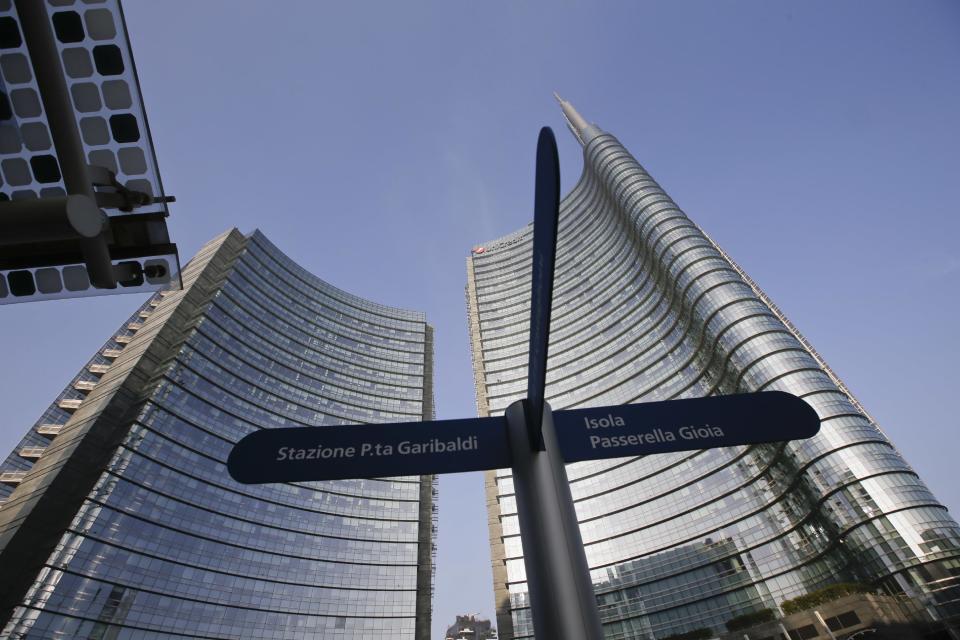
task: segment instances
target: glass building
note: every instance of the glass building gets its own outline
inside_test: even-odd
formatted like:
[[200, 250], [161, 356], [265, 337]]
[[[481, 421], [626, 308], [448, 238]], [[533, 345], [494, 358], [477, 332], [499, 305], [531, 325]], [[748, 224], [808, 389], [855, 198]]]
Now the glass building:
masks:
[[429, 639], [435, 530], [435, 481], [433, 476], [242, 486], [228, 476], [224, 463], [233, 443], [257, 429], [432, 419], [432, 330], [422, 313], [383, 306], [341, 291], [300, 268], [258, 232], [245, 236], [233, 229], [207, 244], [183, 270], [184, 290], [154, 295], [116, 333], [71, 382], [0, 467], [0, 570], [3, 638], [153, 639], [158, 638], [402, 638]]
[[[560, 100], [567, 124], [583, 147], [584, 167], [580, 181], [561, 202], [547, 398], [555, 409], [607, 405], [778, 389], [803, 397], [822, 417], [822, 431], [811, 440], [578, 463], [567, 468], [606, 637], [656, 639], [704, 628], [721, 634], [728, 619], [763, 609], [778, 610], [783, 601], [838, 582], [862, 582], [921, 601], [933, 618], [955, 624], [960, 610], [960, 528], [830, 368], [741, 268], [684, 214], [618, 140], [582, 118], [567, 101]], [[479, 414], [498, 415], [525, 393], [532, 226], [476, 247], [467, 261], [467, 301]], [[508, 469], [487, 473], [487, 492], [498, 626], [502, 639], [533, 636], [512, 482]]]

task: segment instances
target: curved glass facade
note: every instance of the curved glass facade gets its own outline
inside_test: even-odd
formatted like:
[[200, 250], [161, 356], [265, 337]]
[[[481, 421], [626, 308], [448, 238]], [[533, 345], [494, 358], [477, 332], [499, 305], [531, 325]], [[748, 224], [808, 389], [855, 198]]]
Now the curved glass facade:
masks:
[[[584, 173], [561, 205], [546, 399], [557, 409], [769, 390], [787, 391], [805, 399], [822, 417], [822, 431], [813, 439], [791, 443], [717, 449], [568, 465], [568, 473], [607, 638], [658, 638], [706, 627], [719, 635], [730, 618], [768, 607], [776, 611], [785, 600], [837, 582], [863, 581], [916, 597], [940, 619], [960, 615], [960, 528], [831, 370], [743, 271], [682, 211], [616, 139], [584, 121], [564, 103], [571, 129], [584, 145]], [[532, 226], [478, 247], [468, 259], [467, 295], [479, 413], [496, 415], [525, 393]], [[521, 544], [510, 472], [488, 472], [487, 483], [499, 631], [504, 638], [532, 637]]]
[[[4, 466], [25, 473], [0, 510], [0, 514], [26, 503], [33, 478], [57, 473], [41, 464], [76, 433], [93, 438], [97, 422], [119, 421], [118, 441], [53, 546], [8, 615], [4, 638], [429, 638], [435, 479], [412, 477], [248, 486], [233, 482], [224, 463], [233, 443], [257, 429], [432, 419], [432, 332], [423, 314], [379, 305], [339, 290], [301, 269], [258, 232], [246, 237], [234, 231], [208, 244], [184, 270], [184, 291], [156, 297], [143, 307], [147, 317], [127, 323], [124, 342], [107, 345], [117, 352], [98, 375], [86, 370], [92, 384], [73, 413], [55, 416], [62, 426], [56, 434], [41, 434], [36, 427], [28, 437], [47, 448], [32, 465], [15, 451]], [[85, 420], [103, 385], [113, 404], [123, 392], [139, 395], [117, 417], [108, 406]], [[42, 525], [26, 520], [20, 535], [42, 531]], [[82, 434], [82, 423], [95, 425]]]

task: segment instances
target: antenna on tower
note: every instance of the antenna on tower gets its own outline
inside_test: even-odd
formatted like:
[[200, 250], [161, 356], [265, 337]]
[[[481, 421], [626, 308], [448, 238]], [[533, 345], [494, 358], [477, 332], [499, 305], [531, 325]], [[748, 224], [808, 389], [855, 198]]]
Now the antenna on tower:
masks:
[[567, 125], [570, 130], [583, 147], [594, 138], [602, 133], [600, 129], [595, 125], [590, 123], [575, 109], [571, 103], [565, 100], [555, 91], [552, 93], [560, 105]]

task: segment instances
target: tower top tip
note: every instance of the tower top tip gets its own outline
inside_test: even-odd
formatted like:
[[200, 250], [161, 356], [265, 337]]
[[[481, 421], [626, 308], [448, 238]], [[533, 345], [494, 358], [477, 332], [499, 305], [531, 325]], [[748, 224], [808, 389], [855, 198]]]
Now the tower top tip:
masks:
[[560, 105], [565, 119], [569, 128], [581, 145], [585, 145], [596, 136], [600, 134], [599, 128], [594, 125], [587, 122], [572, 105], [571, 103], [565, 100], [555, 91], [552, 93]]

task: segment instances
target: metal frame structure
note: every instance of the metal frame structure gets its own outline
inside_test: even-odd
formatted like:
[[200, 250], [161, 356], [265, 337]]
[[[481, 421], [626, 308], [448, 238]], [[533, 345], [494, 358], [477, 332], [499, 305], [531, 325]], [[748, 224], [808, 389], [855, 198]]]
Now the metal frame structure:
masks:
[[[63, 186], [66, 195], [46, 195], [0, 202], [0, 270], [10, 270], [5, 277], [0, 273], [0, 304], [34, 299], [40, 274], [29, 270], [81, 263], [81, 280], [88, 280], [88, 286], [53, 285], [53, 294], [38, 298], [69, 297], [116, 291], [119, 285], [131, 291], [180, 285], [177, 251], [167, 232], [165, 204], [175, 199], [161, 194], [154, 196], [120, 182], [112, 169], [88, 162], [88, 157], [65, 72], [63, 52], [58, 47], [58, 32], [45, 1], [15, 0], [16, 17], [29, 58]], [[117, 4], [113, 19], [123, 25], [123, 17]], [[149, 132], [144, 119], [141, 124], [149, 147]], [[165, 255], [170, 260], [137, 260]], [[136, 211], [150, 205], [162, 205], [147, 212]], [[110, 216], [102, 209], [118, 210]], [[135, 121], [133, 115], [120, 114]], [[67, 14], [59, 11], [54, 17]], [[152, 155], [152, 147], [145, 149]]]

